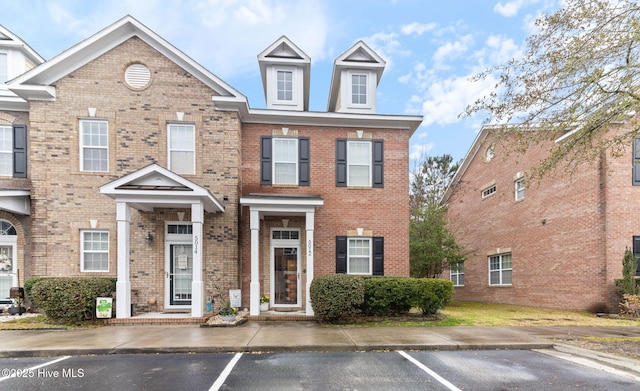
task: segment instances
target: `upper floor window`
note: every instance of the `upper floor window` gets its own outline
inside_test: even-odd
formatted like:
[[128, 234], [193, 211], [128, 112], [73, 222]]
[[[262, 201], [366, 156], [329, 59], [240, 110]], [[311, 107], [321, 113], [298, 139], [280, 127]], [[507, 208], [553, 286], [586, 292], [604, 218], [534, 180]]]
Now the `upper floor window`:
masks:
[[277, 100], [286, 101], [293, 101], [293, 72], [285, 70], [277, 70]]
[[352, 90], [352, 97], [351, 102], [354, 104], [360, 104], [367, 105], [367, 75], [363, 74], [351, 74], [352, 84], [351, 83]]
[[298, 140], [294, 138], [289, 138], [283, 139], [273, 138], [273, 184], [297, 184], [297, 171], [298, 159]]
[[525, 183], [524, 178], [522, 178], [515, 181], [515, 200], [518, 201], [524, 199], [525, 195]]
[[633, 158], [632, 181], [632, 185], [636, 186], [640, 185], [640, 137], [635, 137], [633, 141]]
[[261, 137], [261, 179], [260, 183], [264, 185], [287, 185], [310, 186], [310, 140], [306, 137], [290, 137], [286, 138], [266, 137]]
[[371, 173], [372, 159], [371, 142], [367, 141], [347, 141], [347, 180], [348, 186], [371, 186]]
[[178, 174], [195, 174], [195, 125], [191, 124], [168, 124], [169, 149], [168, 153], [169, 157], [169, 169]]
[[336, 186], [342, 186], [367, 187], [383, 187], [384, 182], [383, 177], [384, 155], [383, 140], [357, 140], [337, 139], [336, 158], [337, 162], [336, 167], [337, 171]]
[[81, 231], [81, 271], [86, 272], [109, 272], [109, 236], [108, 231], [88, 231]]
[[8, 79], [8, 57], [7, 53], [0, 53], [0, 84], [5, 83]]
[[101, 120], [80, 120], [80, 155], [81, 171], [91, 171], [104, 172], [108, 171], [108, 130], [107, 121]]
[[11, 176], [13, 173], [13, 130], [11, 126], [0, 125], [0, 176]]
[[512, 285], [512, 256], [510, 252], [505, 254], [494, 255], [489, 257], [489, 285]]

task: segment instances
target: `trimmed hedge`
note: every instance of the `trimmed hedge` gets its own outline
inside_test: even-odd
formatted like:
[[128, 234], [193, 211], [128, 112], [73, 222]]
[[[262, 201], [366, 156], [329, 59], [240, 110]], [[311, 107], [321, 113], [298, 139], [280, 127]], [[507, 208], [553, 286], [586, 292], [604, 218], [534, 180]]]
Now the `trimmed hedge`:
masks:
[[335, 274], [333, 275], [323, 275], [315, 277], [312, 282], [310, 288], [310, 297], [313, 310], [317, 319], [321, 322], [341, 322], [359, 313], [365, 297], [365, 283], [362, 277], [343, 274]]
[[453, 284], [450, 280], [427, 278], [393, 277], [367, 277], [365, 281], [365, 300], [363, 306], [363, 312], [368, 315], [377, 316], [407, 314], [412, 307], [420, 308], [424, 315], [432, 315], [445, 306], [451, 301], [453, 294]]
[[40, 281], [51, 277], [32, 277], [34, 278], [27, 279], [24, 284], [24, 289], [26, 298], [33, 304], [33, 300], [31, 294], [31, 290], [34, 284]]
[[30, 297], [34, 305], [45, 312], [50, 319], [64, 321], [95, 320], [96, 297], [111, 297], [115, 289], [116, 279], [112, 278], [86, 277], [53, 277], [39, 280], [32, 285], [30, 292]]

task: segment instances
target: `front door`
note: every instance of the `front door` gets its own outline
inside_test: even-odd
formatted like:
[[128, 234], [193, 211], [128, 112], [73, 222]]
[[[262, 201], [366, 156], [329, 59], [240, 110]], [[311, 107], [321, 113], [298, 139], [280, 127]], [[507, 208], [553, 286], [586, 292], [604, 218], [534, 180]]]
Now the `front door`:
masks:
[[272, 299], [270, 303], [272, 307], [300, 307], [301, 299], [301, 295], [300, 250], [300, 232], [298, 229], [276, 228], [272, 228], [271, 235], [271, 287], [270, 292]]
[[169, 256], [168, 285], [169, 302], [170, 306], [191, 306], [192, 290], [193, 268], [193, 249], [191, 244], [169, 244]]

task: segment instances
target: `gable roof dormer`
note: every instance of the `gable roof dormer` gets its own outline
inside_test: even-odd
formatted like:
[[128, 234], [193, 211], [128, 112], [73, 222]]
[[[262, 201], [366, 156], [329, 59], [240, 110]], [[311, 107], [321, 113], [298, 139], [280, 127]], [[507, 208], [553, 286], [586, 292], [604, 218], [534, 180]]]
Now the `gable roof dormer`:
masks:
[[215, 97], [222, 97], [227, 101], [246, 102], [246, 98], [233, 88], [131, 16], [128, 15], [90, 37], [8, 83], [9, 89], [25, 100], [55, 100], [56, 95], [54, 83], [69, 74], [133, 37], [137, 37], [212, 89], [216, 93]]
[[28, 105], [25, 101], [9, 90], [6, 82], [26, 72], [36, 66], [44, 62], [44, 59], [20, 38], [4, 27], [0, 25], [0, 110], [5, 110], [28, 111]]
[[361, 40], [335, 59], [329, 95], [328, 112], [376, 113], [376, 89], [387, 62]]
[[267, 109], [307, 111], [309, 103], [310, 57], [285, 36], [282, 36], [258, 55], [258, 59], [264, 90]]

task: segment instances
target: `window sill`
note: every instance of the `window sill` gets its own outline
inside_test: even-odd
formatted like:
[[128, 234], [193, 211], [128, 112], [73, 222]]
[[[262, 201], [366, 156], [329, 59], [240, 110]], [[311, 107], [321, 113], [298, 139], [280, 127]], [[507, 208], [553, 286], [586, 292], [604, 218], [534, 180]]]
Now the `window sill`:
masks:
[[370, 190], [374, 188], [370, 186], [369, 186], [347, 186], [347, 189], [350, 190]]
[[293, 184], [272, 184], [271, 187], [276, 188], [296, 188], [300, 187], [299, 185]]
[[498, 284], [493, 285], [489, 284], [488, 287], [491, 288], [511, 288], [512, 286], [512, 284], [504, 284], [496, 285]]

